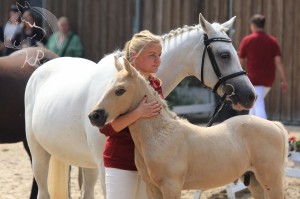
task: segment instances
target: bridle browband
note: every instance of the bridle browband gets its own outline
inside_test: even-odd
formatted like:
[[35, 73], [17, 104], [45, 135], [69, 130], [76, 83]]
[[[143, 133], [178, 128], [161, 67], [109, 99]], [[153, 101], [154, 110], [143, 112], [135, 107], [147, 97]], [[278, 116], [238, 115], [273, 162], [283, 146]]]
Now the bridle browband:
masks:
[[220, 102], [218, 103], [210, 120], [207, 125], [207, 127], [211, 126], [214, 120], [218, 114], [223, 108], [225, 103], [226, 98], [236, 94], [234, 92], [234, 87], [230, 84], [226, 84], [226, 81], [232, 78], [242, 75], [246, 75], [246, 71], [242, 71], [236, 72], [226, 76], [222, 76], [222, 75], [219, 68], [214, 56], [211, 45], [209, 45], [213, 42], [224, 42], [231, 43], [232, 41], [231, 39], [219, 37], [208, 39], [208, 38], [207, 34], [204, 34], [204, 41], [205, 47], [203, 52], [201, 68], [201, 80], [200, 80], [203, 85], [206, 86], [204, 82], [204, 63], [206, 52], [207, 51], [211, 64], [216, 75], [218, 79], [218, 81], [215, 85], [212, 92], [216, 93], [221, 84], [222, 86], [223, 84], [222, 91], [224, 94], [221, 98]]
[[200, 80], [204, 86], [206, 86], [204, 82], [204, 63], [206, 52], [207, 51], [212, 66], [215, 73], [218, 78], [218, 82], [215, 85], [213, 89], [213, 92], [217, 92], [217, 90], [220, 86], [221, 84], [224, 85], [225, 85], [227, 80], [241, 75], [246, 75], [246, 72], [244, 71], [240, 71], [226, 76], [222, 76], [222, 75], [215, 59], [214, 55], [212, 51], [212, 48], [210, 44], [213, 42], [224, 42], [231, 43], [232, 41], [231, 39], [219, 37], [208, 39], [208, 38], [207, 34], [204, 34], [204, 41], [205, 47], [203, 52], [201, 70], [201, 80]]

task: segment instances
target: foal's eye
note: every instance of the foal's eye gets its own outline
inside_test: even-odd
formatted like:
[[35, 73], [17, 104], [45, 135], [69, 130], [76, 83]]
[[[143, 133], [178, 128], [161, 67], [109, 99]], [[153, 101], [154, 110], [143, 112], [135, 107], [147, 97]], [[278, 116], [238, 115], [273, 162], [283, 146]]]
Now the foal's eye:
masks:
[[116, 90], [115, 93], [117, 96], [120, 96], [125, 93], [126, 90], [124, 88], [120, 88]]
[[220, 55], [222, 59], [226, 59], [230, 58], [230, 54], [228, 52], [224, 52], [220, 54]]

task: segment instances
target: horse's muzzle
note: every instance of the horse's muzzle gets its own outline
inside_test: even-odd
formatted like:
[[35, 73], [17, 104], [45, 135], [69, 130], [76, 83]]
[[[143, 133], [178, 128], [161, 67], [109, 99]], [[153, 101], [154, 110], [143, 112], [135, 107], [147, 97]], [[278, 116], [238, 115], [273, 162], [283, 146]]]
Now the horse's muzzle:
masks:
[[93, 126], [97, 126], [98, 128], [102, 128], [106, 122], [108, 117], [108, 115], [104, 109], [98, 109], [93, 111], [89, 114], [88, 118], [89, 116], [90, 121]]
[[255, 92], [251, 92], [247, 93], [243, 93], [238, 95], [233, 95], [229, 97], [230, 101], [235, 105], [239, 105], [241, 110], [247, 110], [252, 108], [257, 98], [257, 96]]

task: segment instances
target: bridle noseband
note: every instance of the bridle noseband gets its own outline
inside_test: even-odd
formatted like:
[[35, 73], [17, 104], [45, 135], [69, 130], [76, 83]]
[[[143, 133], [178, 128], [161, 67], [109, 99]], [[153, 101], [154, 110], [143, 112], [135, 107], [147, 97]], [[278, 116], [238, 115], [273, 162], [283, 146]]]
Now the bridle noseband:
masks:
[[218, 88], [222, 85], [222, 91], [224, 95], [222, 96], [220, 101], [217, 105], [213, 114], [210, 120], [207, 125], [208, 127], [211, 126], [214, 120], [218, 114], [222, 109], [224, 106], [226, 98], [236, 94], [233, 92], [235, 91], [234, 87], [230, 84], [226, 84], [226, 81], [232, 78], [242, 75], [246, 75], [246, 71], [242, 71], [236, 72], [226, 76], [222, 76], [221, 72], [215, 59], [214, 55], [212, 51], [212, 48], [210, 44], [213, 42], [224, 42], [231, 43], [232, 41], [231, 39], [219, 37], [208, 39], [208, 38], [207, 34], [204, 34], [204, 41], [205, 47], [203, 52], [201, 70], [201, 80], [200, 80], [203, 85], [206, 86], [204, 82], [204, 63], [206, 52], [207, 51], [212, 66], [215, 73], [218, 78], [218, 82], [214, 85], [213, 92], [217, 92]]
[[217, 90], [220, 86], [221, 84], [225, 86], [227, 80], [241, 75], [246, 75], [246, 72], [244, 71], [240, 71], [226, 76], [222, 76], [222, 75], [219, 68], [214, 56], [213, 51], [212, 53], [212, 48], [210, 44], [213, 42], [224, 42], [231, 43], [232, 41], [231, 39], [219, 37], [208, 39], [208, 38], [207, 34], [204, 34], [204, 40], [205, 48], [203, 52], [201, 70], [201, 80], [200, 80], [205, 87], [204, 78], [204, 63], [206, 52], [207, 51], [212, 66], [215, 73], [218, 78], [218, 82], [215, 85], [213, 89], [213, 92], [217, 92]]

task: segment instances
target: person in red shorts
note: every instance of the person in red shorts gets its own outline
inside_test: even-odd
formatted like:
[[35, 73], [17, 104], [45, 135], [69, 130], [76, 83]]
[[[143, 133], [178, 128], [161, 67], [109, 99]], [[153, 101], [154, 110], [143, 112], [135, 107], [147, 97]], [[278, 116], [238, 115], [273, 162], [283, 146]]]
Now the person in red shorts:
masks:
[[280, 48], [277, 41], [275, 37], [269, 35], [264, 31], [265, 19], [264, 15], [256, 14], [251, 19], [251, 24], [250, 26], [252, 34], [245, 36], [242, 40], [240, 44], [239, 51], [239, 56], [241, 65], [246, 69], [249, 78], [251, 82], [254, 86], [258, 97], [252, 109], [251, 108], [249, 114], [254, 115], [267, 119], [267, 115], [266, 113], [264, 99], [268, 93], [275, 79], [276, 73], [276, 68], [279, 73], [281, 80], [281, 88], [283, 92], [287, 92], [287, 83], [283, 67], [281, 56]]
[[[157, 116], [161, 110], [161, 105], [156, 101], [147, 102], [147, 97], [146, 95], [135, 110], [120, 116], [104, 126], [105, 127], [99, 131], [104, 135], [108, 136], [103, 154], [105, 170], [106, 196], [106, 199], [147, 199], [145, 184], [141, 179], [134, 162], [134, 143], [130, 134], [128, 126], [140, 118]], [[148, 80], [150, 85], [163, 97], [161, 86], [161, 81], [153, 75], [159, 68], [161, 61], [162, 46], [160, 37], [152, 34], [152, 33], [146, 30], [135, 34], [130, 41], [127, 42], [125, 46], [125, 58]]]

